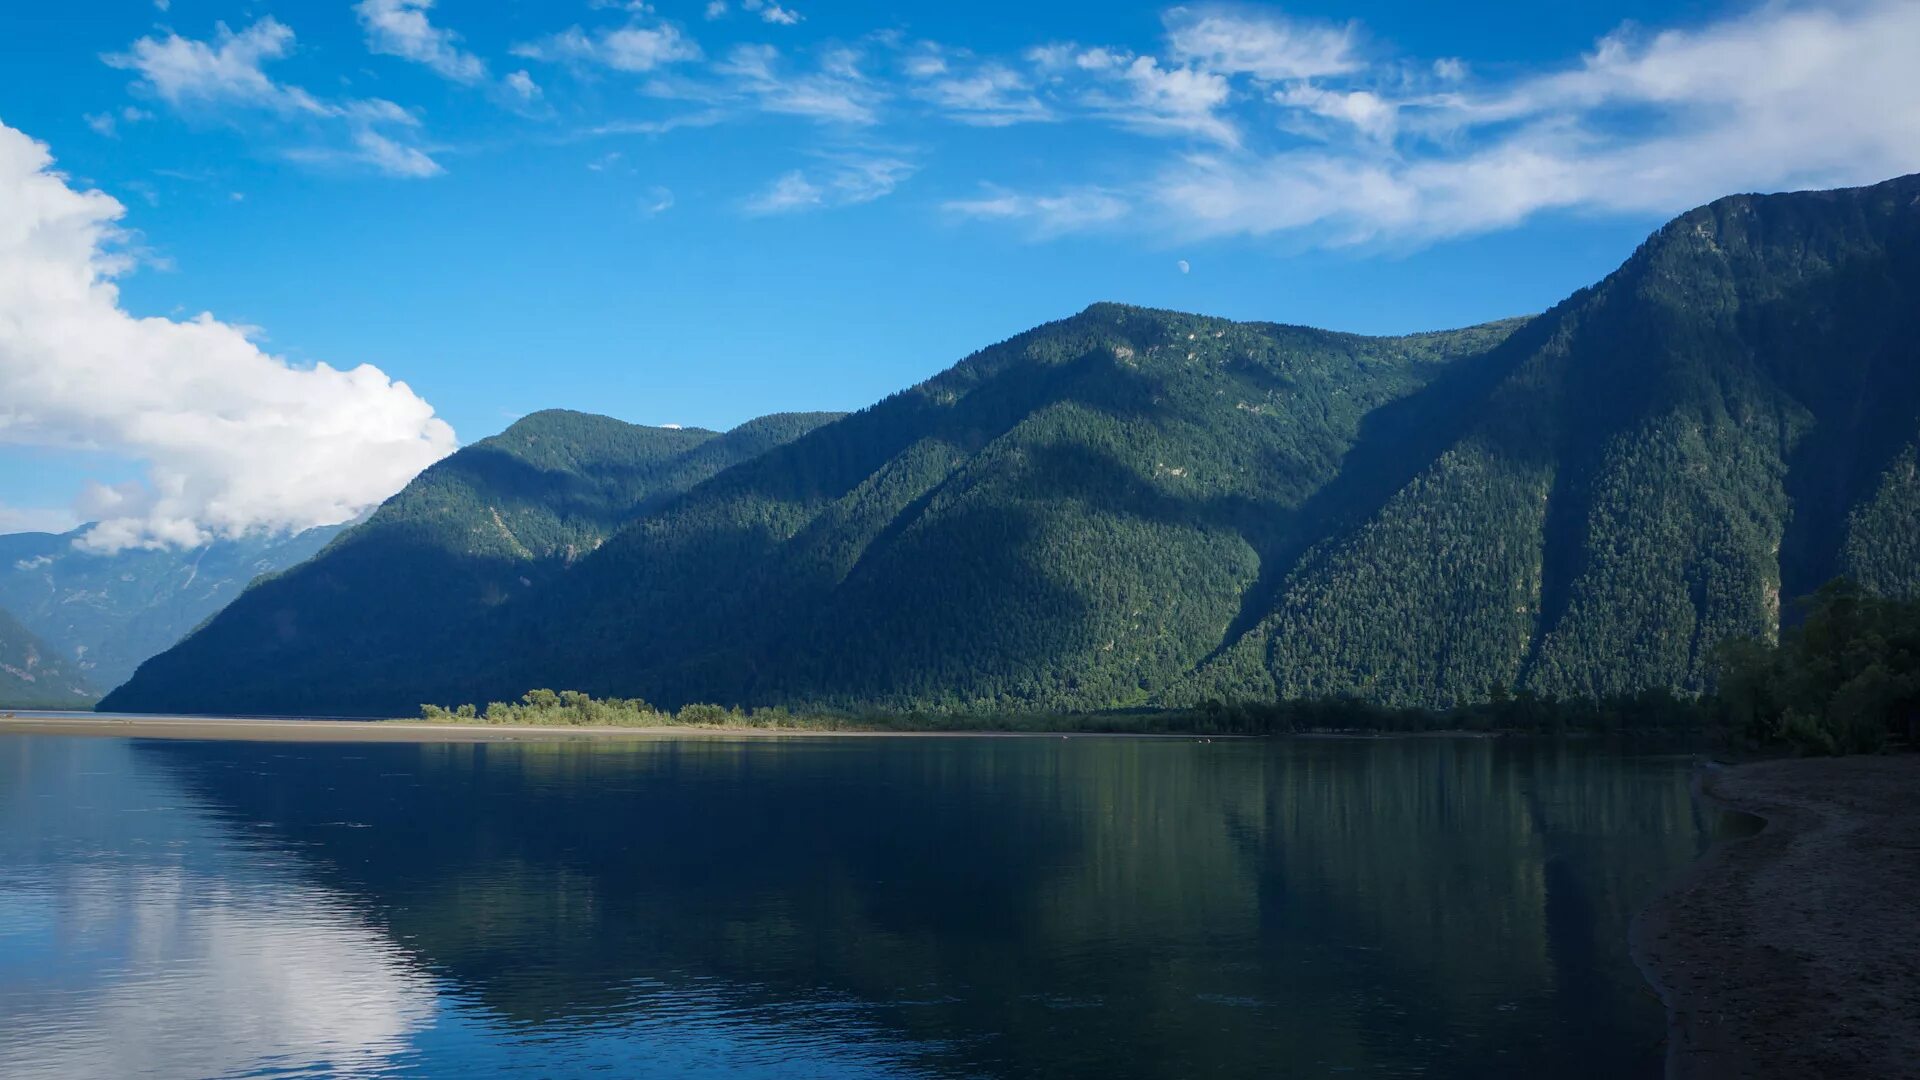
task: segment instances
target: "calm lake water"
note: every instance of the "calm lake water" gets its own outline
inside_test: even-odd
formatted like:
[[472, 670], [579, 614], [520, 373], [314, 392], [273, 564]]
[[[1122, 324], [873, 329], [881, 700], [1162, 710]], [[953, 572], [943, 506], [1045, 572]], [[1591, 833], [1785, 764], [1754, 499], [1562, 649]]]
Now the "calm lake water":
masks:
[[1658, 1076], [1664, 1019], [1624, 947], [1630, 915], [1703, 847], [1706, 828], [1688, 799], [1684, 756], [1626, 755], [1596, 745], [1441, 739], [1208, 743], [1097, 739], [712, 739], [461, 745], [341, 745], [0, 736], [0, 1077], [764, 1075], [769, 1076]]

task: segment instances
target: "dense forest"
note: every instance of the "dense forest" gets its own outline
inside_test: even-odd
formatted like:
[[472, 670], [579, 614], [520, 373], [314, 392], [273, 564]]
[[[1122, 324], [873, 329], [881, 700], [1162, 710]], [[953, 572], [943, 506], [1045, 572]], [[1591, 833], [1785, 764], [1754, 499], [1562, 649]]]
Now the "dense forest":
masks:
[[596, 696], [749, 709], [1079, 712], [1289, 701], [1340, 701], [1435, 713], [1482, 703], [1633, 700], [1644, 690], [1694, 695], [1711, 687], [1723, 641], [1774, 641], [1800, 598], [1842, 573], [1890, 597], [1919, 589], [1920, 177], [1860, 190], [1726, 198], [1663, 226], [1613, 275], [1539, 316], [1444, 333], [1376, 338], [1103, 304], [1006, 341], [868, 409], [772, 440], [680, 485], [633, 486], [583, 514], [572, 490], [600, 491], [656, 468], [585, 455], [528, 471], [528, 484], [461, 481], [479, 446], [442, 463], [308, 565], [256, 589], [108, 699], [107, 708], [408, 715], [423, 701], [511, 701], [528, 686], [568, 686]]

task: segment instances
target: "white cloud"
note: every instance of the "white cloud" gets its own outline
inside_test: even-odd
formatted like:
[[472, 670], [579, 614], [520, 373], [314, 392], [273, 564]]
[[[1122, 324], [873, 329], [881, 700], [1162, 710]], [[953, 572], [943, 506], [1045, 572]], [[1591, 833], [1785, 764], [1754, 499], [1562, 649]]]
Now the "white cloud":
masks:
[[1224, 75], [1242, 74], [1269, 81], [1304, 79], [1341, 74], [1356, 70], [1362, 64], [1355, 52], [1354, 27], [1303, 22], [1252, 9], [1209, 7], [1200, 9], [1174, 8], [1164, 15], [1171, 57]]
[[1229, 85], [1224, 76], [1192, 68], [1162, 68], [1154, 58], [1142, 56], [1135, 58], [1122, 69], [1122, 78], [1131, 91], [1130, 99], [1107, 110], [1116, 118], [1129, 125], [1149, 131], [1163, 131], [1196, 135], [1223, 144], [1236, 145], [1240, 139], [1233, 125], [1216, 114], [1229, 97]]
[[[1168, 81], [1172, 71], [1201, 71], [1250, 80], [1258, 90], [1233, 114], [1251, 146], [1228, 143], [1165, 163], [1145, 181], [1108, 195], [1136, 207], [1138, 220], [1170, 236], [1301, 234], [1323, 243], [1410, 243], [1510, 227], [1546, 210], [1665, 215], [1734, 191], [1859, 184], [1920, 169], [1920, 5], [1908, 0], [1851, 0], [1838, 6], [1774, 3], [1689, 30], [1614, 33], [1562, 70], [1501, 81], [1484, 79], [1455, 57], [1424, 65], [1359, 66], [1352, 28], [1309, 27], [1217, 9], [1168, 15], [1172, 52], [1193, 68], [1171, 70], [1148, 58], [1058, 46], [1028, 53], [1035, 66], [1056, 79], [1119, 71], [1153, 90], [1164, 123], [1201, 133], [1222, 108], [1217, 86]], [[1042, 223], [1056, 231], [1107, 226], [1119, 213], [1079, 213], [1063, 196], [1006, 193], [956, 207], [977, 216]], [[1117, 99], [1111, 114], [1123, 123], [1142, 124]]]
[[518, 70], [507, 75], [503, 81], [504, 86], [524, 102], [533, 102], [541, 96], [542, 91], [526, 70]]
[[632, 25], [589, 33], [576, 26], [536, 41], [515, 46], [512, 51], [515, 55], [536, 60], [586, 66], [600, 66], [626, 73], [646, 73], [674, 63], [699, 59], [702, 54], [697, 44], [682, 33], [673, 23], [661, 23], [654, 26]]
[[485, 61], [459, 47], [457, 34], [431, 24], [429, 14], [435, 0], [363, 0], [354, 7], [366, 35], [367, 47], [375, 53], [400, 57], [426, 66], [447, 79], [470, 85], [484, 81], [488, 75]]
[[741, 0], [740, 7], [745, 11], [757, 14], [764, 23], [789, 26], [795, 25], [802, 21], [802, 17], [796, 12], [782, 6], [773, 0]]
[[1183, 259], [1177, 261], [1176, 266], [1179, 272], [1183, 275], [1191, 274], [1191, 265], [1187, 260]]
[[727, 16], [729, 12], [728, 5], [725, 0], [709, 0], [704, 9], [704, 17], [709, 21], [723, 18]]
[[1347, 125], [1370, 138], [1384, 141], [1391, 140], [1397, 131], [1400, 105], [1370, 90], [1339, 91], [1324, 89], [1308, 83], [1296, 83], [1274, 91], [1272, 101], [1287, 108], [1303, 110], [1315, 116]]
[[795, 170], [778, 178], [766, 189], [748, 200], [745, 207], [748, 213], [759, 215], [777, 214], [819, 208], [825, 205], [825, 190], [808, 180], [803, 171]]
[[94, 132], [104, 137], [113, 138], [118, 136], [116, 116], [109, 114], [96, 114], [90, 113], [84, 115], [85, 121]]
[[102, 522], [88, 540], [102, 549], [161, 544], [189, 545], [256, 530], [299, 529], [346, 520], [396, 491], [420, 469], [455, 449], [454, 433], [419, 396], [375, 368], [296, 367], [257, 348], [246, 330], [204, 314], [186, 321], [132, 316], [121, 307], [113, 278], [130, 267], [117, 248], [123, 206], [102, 192], [75, 190], [54, 168], [45, 146], [0, 124], [0, 401], [0, 443], [111, 452], [145, 462], [145, 483], [114, 488], [93, 485], [79, 507]]
[[841, 207], [871, 202], [890, 194], [917, 170], [912, 164], [895, 158], [840, 156], [830, 160], [826, 167], [814, 171], [817, 179], [803, 170], [794, 170], [778, 178], [766, 189], [747, 200], [744, 208], [748, 214], [759, 216]]
[[1026, 77], [1001, 62], [988, 61], [961, 72], [939, 51], [926, 51], [909, 58], [904, 66], [909, 77], [917, 81], [912, 95], [933, 105], [952, 120], [976, 126], [993, 127], [1055, 119], [1055, 113], [1036, 96]]
[[749, 97], [765, 112], [801, 116], [820, 121], [857, 126], [877, 124], [878, 111], [886, 93], [859, 69], [860, 54], [849, 48], [828, 49], [815, 71], [797, 75], [784, 70], [778, 50], [768, 45], [741, 45], [732, 50], [725, 61], [715, 66], [736, 92]]
[[268, 15], [236, 35], [223, 23], [217, 24], [213, 43], [185, 38], [171, 32], [165, 37], [143, 37], [132, 44], [127, 51], [102, 57], [109, 66], [138, 72], [146, 87], [173, 107], [243, 104], [289, 113], [324, 113], [326, 108], [304, 91], [275, 83], [264, 71], [264, 64], [290, 55], [294, 42], [293, 30]]
[[412, 146], [402, 144], [371, 128], [363, 127], [352, 132], [352, 140], [357, 153], [346, 155], [346, 159], [366, 163], [389, 175], [398, 177], [425, 178], [443, 173], [442, 167], [424, 152]]
[[1239, 145], [1241, 138], [1236, 125], [1223, 114], [1233, 95], [1229, 77], [1189, 64], [1163, 64], [1158, 58], [1109, 47], [1085, 47], [1069, 42], [1032, 47], [1023, 56], [1059, 99], [1079, 112], [1150, 135], [1195, 137], [1227, 146]]
[[1133, 211], [1129, 201], [1117, 193], [1097, 188], [1088, 188], [1047, 195], [1040, 195], [995, 191], [974, 199], [951, 200], [942, 205], [949, 214], [974, 219], [1025, 223], [1039, 238], [1113, 224], [1128, 216]]
[[668, 188], [656, 185], [650, 188], [641, 200], [640, 208], [643, 216], [650, 217], [656, 216], [669, 210], [675, 205], [675, 194]]
[[218, 23], [212, 43], [172, 34], [138, 39], [123, 52], [101, 57], [110, 66], [138, 74], [136, 86], [181, 112], [231, 117], [238, 111], [265, 115], [309, 131], [319, 129], [329, 141], [288, 151], [287, 156], [297, 160], [358, 163], [401, 177], [429, 177], [442, 171], [422, 149], [401, 143], [394, 135], [418, 128], [418, 119], [394, 103], [378, 99], [323, 100], [298, 87], [279, 83], [265, 73], [264, 64], [290, 55], [294, 44], [293, 30], [268, 15], [238, 34]]

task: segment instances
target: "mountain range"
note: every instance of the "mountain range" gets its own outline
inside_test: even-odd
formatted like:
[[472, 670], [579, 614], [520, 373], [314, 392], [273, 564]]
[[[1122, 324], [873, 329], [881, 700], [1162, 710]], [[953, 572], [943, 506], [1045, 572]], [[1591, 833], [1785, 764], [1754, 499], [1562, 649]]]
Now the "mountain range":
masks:
[[82, 709], [89, 707], [97, 696], [73, 665], [48, 646], [10, 614], [0, 609], [0, 708]]
[[[0, 535], [0, 607], [37, 639], [46, 662], [60, 661], [74, 685], [90, 699], [126, 680], [142, 661], [170, 646], [238, 595], [255, 577], [290, 567], [312, 556], [342, 529], [339, 525], [313, 529], [288, 536], [255, 536], [217, 541], [191, 548], [133, 548], [109, 553], [90, 550], [83, 543], [88, 526], [65, 533], [27, 533]], [[0, 691], [0, 705], [25, 704]]]
[[1774, 634], [1796, 598], [1842, 573], [1886, 594], [1920, 591], [1920, 176], [1859, 189], [1726, 198], [1670, 221], [1607, 278], [1540, 315], [1447, 332], [1382, 338], [1102, 304], [978, 352], [942, 374], [854, 414], [769, 417], [724, 434], [637, 427], [577, 413], [539, 413], [447, 459], [302, 566], [260, 582], [105, 699], [110, 710], [410, 714], [420, 703], [500, 700], [541, 685], [678, 703], [968, 709], [1084, 709], [1350, 694], [1389, 704], [1447, 705], [1517, 688], [1565, 696], [1704, 686], [1721, 640]]

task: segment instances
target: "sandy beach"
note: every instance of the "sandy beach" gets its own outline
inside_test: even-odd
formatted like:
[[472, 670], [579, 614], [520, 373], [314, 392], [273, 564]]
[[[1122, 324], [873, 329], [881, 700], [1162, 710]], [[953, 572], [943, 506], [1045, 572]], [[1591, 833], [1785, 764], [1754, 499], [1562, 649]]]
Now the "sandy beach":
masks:
[[1635, 922], [1632, 933], [1635, 956], [1670, 1010], [1669, 1077], [1684, 1078], [1911, 1077], [1920, 1066], [1920, 931], [1915, 930], [1914, 903], [1920, 892], [1920, 755], [1774, 761], [1708, 770], [1700, 780], [1701, 795], [1722, 805], [1763, 817], [1767, 825], [1757, 835], [1721, 844]]

